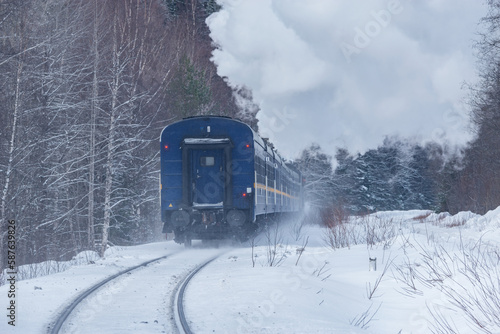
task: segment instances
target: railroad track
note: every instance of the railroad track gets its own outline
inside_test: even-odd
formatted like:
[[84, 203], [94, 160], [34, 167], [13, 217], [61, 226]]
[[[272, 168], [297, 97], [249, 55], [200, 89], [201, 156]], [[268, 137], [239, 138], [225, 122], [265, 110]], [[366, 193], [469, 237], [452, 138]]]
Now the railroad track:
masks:
[[[212, 254], [209, 258], [190, 265], [194, 269], [190, 269], [186, 274], [186, 266], [180, 267], [178, 262], [183, 262], [191, 257], [188, 251], [174, 253], [146, 261], [140, 264], [121, 271], [103, 280], [84, 291], [79, 295], [62, 311], [54, 322], [49, 327], [48, 333], [52, 334], [56, 334], [64, 332], [68, 330], [68, 325], [74, 331], [76, 326], [78, 330], [82, 329], [85, 332], [89, 332], [89, 328], [81, 328], [82, 324], [74, 324], [73, 322], [80, 317], [79, 313], [82, 307], [84, 309], [89, 307], [84, 305], [80, 306], [87, 299], [89, 303], [100, 294], [113, 288], [111, 287], [106, 290], [101, 289], [104, 285], [111, 284], [117, 279], [118, 285], [123, 284], [123, 280], [118, 281], [118, 279], [124, 277], [123, 279], [129, 280], [139, 274], [131, 275], [132, 272], [138, 269], [147, 267], [149, 264], [185, 253], [185, 257], [178, 257], [170, 262], [163, 262], [158, 265], [166, 267], [167, 263], [172, 268], [182, 268], [183, 273], [172, 272], [162, 269], [166, 276], [171, 275], [174, 277], [183, 277], [170, 292], [170, 311], [172, 319], [170, 325], [173, 331], [177, 331], [181, 333], [191, 333], [188, 322], [184, 313], [184, 294], [188, 285], [192, 278], [211, 262], [223, 255], [219, 250], [216, 255]], [[112, 300], [112, 304], [103, 306], [104, 310], [110, 307], [120, 307], [120, 299]], [[161, 292], [166, 285], [158, 286], [158, 292]], [[167, 311], [162, 316], [166, 320], [168, 316]], [[143, 285], [148, 282], [141, 281]], [[72, 315], [72, 313], [77, 313], [77, 315]], [[123, 317], [128, 317], [125, 313]], [[74, 310], [78, 308], [78, 312]], [[199, 258], [199, 255], [194, 257]], [[158, 326], [161, 324], [154, 324]], [[144, 275], [144, 272], [140, 272]]]
[[177, 324], [177, 329], [182, 333], [189, 334], [193, 333], [190, 328], [184, 312], [184, 295], [187, 287], [192, 278], [198, 273], [205, 267], [212, 262], [221, 256], [222, 254], [221, 254], [209, 259], [194, 269], [187, 275], [185, 279], [180, 281], [175, 290], [174, 293], [175, 298], [173, 303], [172, 308]]
[[49, 332], [51, 334], [58, 334], [62, 327], [65, 322], [76, 307], [84, 300], [97, 290], [108, 283], [116, 279], [121, 276], [131, 272], [139, 268], [144, 267], [152, 263], [166, 258], [172, 255], [171, 254], [160, 257], [146, 261], [140, 264], [127, 269], [121, 271], [105, 279], [84, 291], [74, 300], [65, 309], [59, 316], [54, 323], [52, 327]]

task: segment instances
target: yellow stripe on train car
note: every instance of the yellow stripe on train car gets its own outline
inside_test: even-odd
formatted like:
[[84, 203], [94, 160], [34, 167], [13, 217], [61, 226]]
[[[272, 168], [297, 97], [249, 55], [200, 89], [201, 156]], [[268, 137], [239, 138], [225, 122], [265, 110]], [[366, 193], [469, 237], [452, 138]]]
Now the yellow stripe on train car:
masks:
[[254, 187], [257, 188], [272, 192], [294, 199], [298, 199], [298, 197], [293, 196], [279, 190], [275, 189], [271, 187], [266, 187], [265, 185], [257, 183], [254, 183]]

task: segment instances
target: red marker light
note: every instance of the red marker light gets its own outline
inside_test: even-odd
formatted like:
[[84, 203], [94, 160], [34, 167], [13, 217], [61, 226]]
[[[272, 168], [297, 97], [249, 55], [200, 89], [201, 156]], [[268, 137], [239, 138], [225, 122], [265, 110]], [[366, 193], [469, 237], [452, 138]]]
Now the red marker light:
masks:
[[167, 149], [170, 147], [167, 145], [165, 145], [164, 148]]
[[245, 193], [243, 193], [242, 196], [245, 197], [248, 195]]
[[250, 144], [246, 144], [245, 146], [246, 148], [250, 148]]

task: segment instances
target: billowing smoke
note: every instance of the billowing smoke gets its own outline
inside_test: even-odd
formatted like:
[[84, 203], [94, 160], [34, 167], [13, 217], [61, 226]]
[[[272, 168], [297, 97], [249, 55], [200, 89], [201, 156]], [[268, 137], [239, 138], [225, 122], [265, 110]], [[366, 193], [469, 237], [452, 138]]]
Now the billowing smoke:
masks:
[[385, 136], [397, 135], [423, 141], [431, 140], [461, 145], [471, 138], [467, 106], [464, 102], [469, 93], [463, 83], [476, 83], [477, 77], [472, 47], [480, 18], [486, 14], [486, 7], [481, 1], [471, 0], [374, 0], [358, 1], [336, 0], [218, 0], [223, 9], [208, 18], [211, 35], [219, 48], [213, 53], [213, 61], [217, 64], [219, 75], [227, 77], [234, 87], [246, 86], [253, 90], [255, 100], [261, 105], [259, 116], [261, 133], [271, 139], [285, 156], [294, 157], [311, 142], [317, 142], [330, 154], [338, 147], [361, 152], [381, 144]]

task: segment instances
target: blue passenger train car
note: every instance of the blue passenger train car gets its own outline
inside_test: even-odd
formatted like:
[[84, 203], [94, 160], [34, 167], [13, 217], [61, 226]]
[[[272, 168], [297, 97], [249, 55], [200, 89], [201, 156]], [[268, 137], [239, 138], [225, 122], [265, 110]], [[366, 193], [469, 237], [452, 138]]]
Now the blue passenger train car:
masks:
[[273, 147], [243, 122], [226, 117], [214, 116], [189, 117], [165, 127], [161, 135], [161, 173], [160, 178], [161, 200], [161, 212], [164, 233], [175, 233], [175, 241], [189, 246], [193, 239], [207, 240], [232, 237], [243, 240], [256, 230], [261, 218], [284, 213], [296, 212], [302, 209], [303, 201], [302, 179], [300, 173], [281, 158]]

